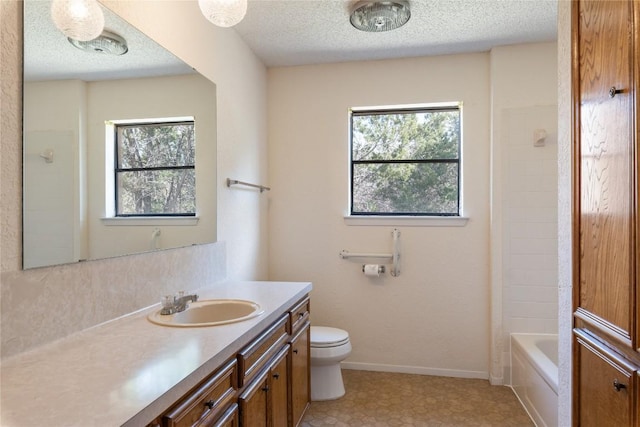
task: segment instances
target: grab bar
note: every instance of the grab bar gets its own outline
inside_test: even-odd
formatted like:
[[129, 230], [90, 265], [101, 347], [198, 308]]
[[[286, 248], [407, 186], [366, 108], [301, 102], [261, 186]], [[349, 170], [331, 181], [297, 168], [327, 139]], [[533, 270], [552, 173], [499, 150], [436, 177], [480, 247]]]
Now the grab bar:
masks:
[[266, 190], [270, 192], [271, 188], [266, 186], [255, 184], [245, 182], [233, 179], [227, 178], [227, 187], [231, 187], [233, 185], [241, 185], [259, 189], [261, 193]]
[[393, 246], [393, 253], [352, 253], [346, 250], [342, 250], [339, 254], [340, 258], [344, 259], [353, 258], [387, 258], [391, 259], [393, 264], [390, 274], [396, 278], [400, 273], [400, 268], [399, 264], [400, 260], [400, 252], [399, 243], [400, 231], [396, 229], [392, 230]]
[[393, 258], [393, 254], [389, 254], [367, 253], [352, 253], [348, 251], [344, 250], [342, 250], [339, 254], [340, 258], [344, 259], [353, 258]]

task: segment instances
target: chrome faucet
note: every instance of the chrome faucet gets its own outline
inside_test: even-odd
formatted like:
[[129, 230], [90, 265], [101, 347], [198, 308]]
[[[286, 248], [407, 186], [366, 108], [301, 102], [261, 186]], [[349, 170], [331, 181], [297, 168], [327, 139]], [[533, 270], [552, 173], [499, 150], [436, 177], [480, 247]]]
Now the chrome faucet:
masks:
[[162, 308], [160, 312], [161, 315], [169, 315], [181, 312], [188, 308], [189, 303], [198, 301], [198, 294], [184, 295], [184, 291], [180, 291], [174, 296], [170, 295], [163, 297], [162, 302]]

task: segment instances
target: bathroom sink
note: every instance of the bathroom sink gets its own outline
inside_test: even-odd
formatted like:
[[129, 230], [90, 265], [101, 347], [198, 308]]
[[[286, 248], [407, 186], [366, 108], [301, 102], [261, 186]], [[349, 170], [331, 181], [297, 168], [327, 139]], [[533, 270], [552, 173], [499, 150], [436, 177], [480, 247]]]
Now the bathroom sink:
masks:
[[264, 312], [260, 305], [252, 301], [233, 299], [213, 299], [209, 300], [202, 300], [191, 303], [187, 309], [181, 312], [169, 315], [161, 315], [159, 310], [149, 315], [148, 318], [152, 323], [165, 326], [184, 327], [194, 327], [213, 326], [227, 324], [242, 321], [256, 317]]

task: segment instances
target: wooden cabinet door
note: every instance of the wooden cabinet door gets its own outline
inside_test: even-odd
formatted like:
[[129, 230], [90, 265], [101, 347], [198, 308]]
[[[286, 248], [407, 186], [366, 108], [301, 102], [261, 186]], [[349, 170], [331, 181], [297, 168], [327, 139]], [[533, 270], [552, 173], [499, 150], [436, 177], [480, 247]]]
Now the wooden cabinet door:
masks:
[[289, 355], [289, 346], [286, 346], [274, 361], [273, 367], [270, 370], [270, 385], [269, 389], [270, 397], [271, 422], [273, 427], [284, 427], [288, 425], [288, 383], [289, 377], [288, 373]]
[[261, 373], [245, 390], [239, 397], [240, 413], [242, 426], [251, 427], [268, 427], [268, 392], [269, 388], [268, 383], [269, 369]]
[[301, 421], [310, 401], [310, 325], [308, 322], [291, 341], [291, 350], [292, 354], [291, 361], [291, 421], [293, 426], [297, 426]]
[[617, 355], [593, 342], [586, 341], [578, 336], [576, 345], [578, 368], [577, 379], [580, 389], [576, 418], [579, 427], [594, 427], [611, 426], [622, 427], [635, 425], [633, 404], [635, 400], [636, 388], [636, 378], [633, 366]]
[[574, 248], [577, 280], [575, 301], [577, 317], [631, 346], [633, 338], [635, 297], [635, 194], [636, 188], [634, 118], [633, 102], [635, 95], [633, 72], [633, 1], [600, 1], [581, 1], [574, 3], [574, 34], [577, 50], [574, 63], [575, 113], [575, 149], [578, 185], [576, 197], [575, 234], [579, 240]]

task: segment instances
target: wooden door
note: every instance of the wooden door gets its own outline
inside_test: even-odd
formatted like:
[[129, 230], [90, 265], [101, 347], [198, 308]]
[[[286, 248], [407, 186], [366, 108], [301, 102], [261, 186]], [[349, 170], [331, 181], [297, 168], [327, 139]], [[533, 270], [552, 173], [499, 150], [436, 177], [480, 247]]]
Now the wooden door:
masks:
[[291, 364], [291, 420], [293, 426], [297, 426], [300, 422], [310, 402], [310, 325], [308, 322], [291, 341], [291, 349], [292, 353]]
[[578, 182], [575, 200], [577, 208], [574, 220], [577, 244], [574, 248], [574, 270], [576, 279], [574, 303], [577, 318], [631, 346], [635, 329], [633, 311], [635, 304], [635, 194], [636, 188], [633, 101], [635, 96], [632, 50], [633, 1], [581, 1], [574, 4], [574, 36], [577, 43], [577, 61], [574, 61], [575, 127], [576, 178]]
[[288, 383], [289, 347], [287, 344], [276, 358], [270, 371], [270, 387], [269, 391], [270, 395], [271, 425], [274, 427], [284, 427], [288, 425]]

